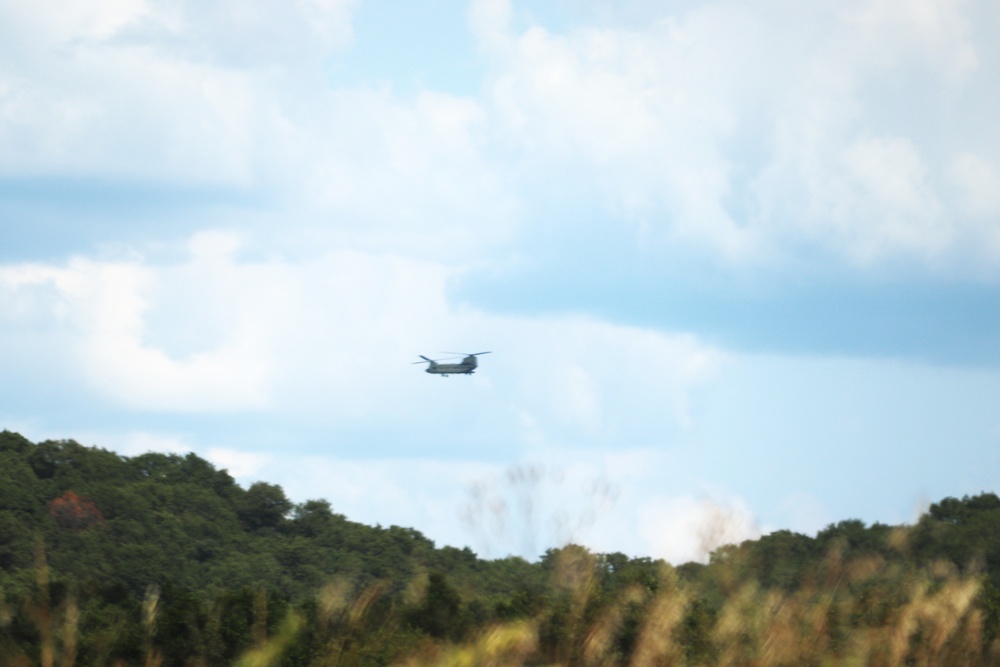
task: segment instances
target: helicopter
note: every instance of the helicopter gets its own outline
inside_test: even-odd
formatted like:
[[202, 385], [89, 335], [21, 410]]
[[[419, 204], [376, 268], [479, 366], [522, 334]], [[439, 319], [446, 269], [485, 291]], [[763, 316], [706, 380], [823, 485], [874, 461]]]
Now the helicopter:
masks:
[[[413, 362], [415, 364], [428, 363], [425, 373], [438, 374], [446, 377], [450, 374], [463, 374], [470, 375], [474, 373], [478, 365], [477, 356], [491, 353], [490, 351], [476, 353], [466, 354], [460, 363], [448, 364], [439, 363], [440, 360], [434, 360], [419, 354], [423, 361]], [[463, 353], [447, 353], [450, 354], [465, 354]]]

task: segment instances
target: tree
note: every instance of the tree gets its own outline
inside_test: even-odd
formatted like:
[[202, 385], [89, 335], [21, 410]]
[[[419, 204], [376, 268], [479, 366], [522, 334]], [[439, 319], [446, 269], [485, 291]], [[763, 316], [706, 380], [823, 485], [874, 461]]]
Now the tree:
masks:
[[268, 528], [275, 528], [283, 522], [286, 516], [292, 509], [293, 505], [285, 495], [283, 489], [278, 485], [261, 482], [255, 482], [239, 499], [237, 503], [237, 513], [244, 526], [250, 530], [258, 530]]
[[68, 491], [61, 496], [49, 502], [49, 514], [62, 529], [82, 530], [96, 524], [104, 522], [104, 518], [100, 510], [92, 501], [80, 497], [72, 491]]
[[442, 572], [433, 572], [429, 575], [426, 595], [421, 605], [411, 612], [410, 617], [411, 623], [429, 635], [436, 638], [457, 638], [463, 629], [460, 622], [461, 599], [455, 589], [450, 586]]

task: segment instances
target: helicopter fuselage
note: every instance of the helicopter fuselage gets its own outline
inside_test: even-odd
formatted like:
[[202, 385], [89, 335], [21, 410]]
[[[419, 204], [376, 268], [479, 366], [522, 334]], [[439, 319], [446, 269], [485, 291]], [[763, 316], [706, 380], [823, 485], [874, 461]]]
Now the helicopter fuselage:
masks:
[[474, 373], [478, 365], [477, 356], [491, 353], [487, 351], [472, 354], [468, 354], [462, 357], [461, 363], [440, 363], [423, 355], [418, 355], [423, 361], [413, 363], [427, 363], [428, 365], [425, 371], [431, 374], [437, 374], [446, 377], [451, 374], [461, 374], [470, 375]]
[[443, 364], [433, 361], [429, 363], [425, 372], [433, 374], [439, 374], [445, 376], [452, 374], [473, 374], [478, 365], [477, 360], [475, 356], [468, 356], [463, 359], [461, 363], [453, 364]]

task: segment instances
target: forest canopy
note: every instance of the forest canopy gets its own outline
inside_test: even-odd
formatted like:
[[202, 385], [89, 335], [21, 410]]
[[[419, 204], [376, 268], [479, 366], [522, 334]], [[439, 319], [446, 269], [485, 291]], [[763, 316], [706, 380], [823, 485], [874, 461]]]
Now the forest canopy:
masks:
[[718, 548], [707, 563], [678, 565], [620, 553], [594, 554], [576, 544], [550, 550], [534, 563], [517, 557], [483, 560], [467, 548], [439, 547], [414, 528], [370, 526], [350, 521], [320, 498], [294, 504], [280, 486], [259, 481], [244, 489], [227, 473], [196, 455], [149, 453], [130, 458], [68, 440], [33, 443], [15, 432], [0, 432], [0, 664], [112, 664], [217, 665], [255, 658], [257, 664], [312, 665], [449, 661], [457, 650], [484, 660], [561, 664], [808, 664], [830, 659], [897, 664], [956, 660], [964, 664], [993, 664], [1000, 655], [1000, 498], [992, 493], [940, 500], [912, 526], [868, 525], [854, 518], [830, 525], [811, 537], [782, 529], [756, 540]]

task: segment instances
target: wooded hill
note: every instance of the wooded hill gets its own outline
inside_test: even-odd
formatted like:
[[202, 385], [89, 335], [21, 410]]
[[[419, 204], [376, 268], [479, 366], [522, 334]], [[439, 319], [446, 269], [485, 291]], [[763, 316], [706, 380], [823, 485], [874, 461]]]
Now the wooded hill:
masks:
[[534, 564], [516, 557], [484, 561], [468, 549], [440, 548], [413, 528], [364, 526], [334, 512], [324, 499], [292, 504], [278, 485], [259, 482], [243, 490], [227, 472], [194, 455], [148, 454], [129, 458], [67, 440], [35, 443], [5, 430], [0, 440], [0, 665], [89, 665], [304, 665], [473, 664], [828, 664], [1000, 664], [1000, 499], [992, 493], [938, 502], [913, 526], [895, 527], [850, 520], [831, 525], [813, 537], [784, 531], [715, 551], [709, 563], [678, 566], [617, 553], [595, 555], [576, 545], [550, 551]]

